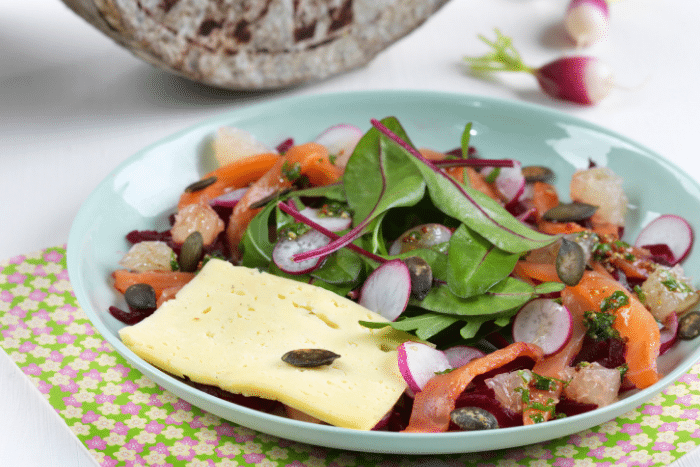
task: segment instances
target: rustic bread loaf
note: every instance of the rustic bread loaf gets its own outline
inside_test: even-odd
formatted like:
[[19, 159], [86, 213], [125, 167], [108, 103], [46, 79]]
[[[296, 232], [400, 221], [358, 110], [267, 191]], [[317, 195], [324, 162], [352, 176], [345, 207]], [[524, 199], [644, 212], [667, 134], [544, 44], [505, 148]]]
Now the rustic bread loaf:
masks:
[[71, 9], [118, 43], [149, 63], [199, 82], [230, 89], [243, 90], [279, 88], [325, 78], [366, 64], [381, 51], [416, 28], [448, 0], [63, 0]]

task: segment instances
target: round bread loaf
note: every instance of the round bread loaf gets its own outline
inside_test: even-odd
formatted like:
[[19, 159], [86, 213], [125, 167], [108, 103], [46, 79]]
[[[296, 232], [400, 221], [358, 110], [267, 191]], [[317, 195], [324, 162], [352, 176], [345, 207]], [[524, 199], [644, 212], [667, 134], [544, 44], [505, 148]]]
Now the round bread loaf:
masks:
[[381, 51], [416, 28], [448, 0], [62, 0], [75, 12], [118, 43], [149, 63], [196, 81], [219, 87], [237, 90], [274, 89], [322, 79], [366, 64]]

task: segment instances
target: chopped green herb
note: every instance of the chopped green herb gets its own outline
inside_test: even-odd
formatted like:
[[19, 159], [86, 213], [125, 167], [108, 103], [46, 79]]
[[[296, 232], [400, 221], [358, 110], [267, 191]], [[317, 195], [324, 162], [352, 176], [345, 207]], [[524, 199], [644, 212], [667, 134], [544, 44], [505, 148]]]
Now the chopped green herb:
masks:
[[544, 376], [532, 372], [532, 381], [531, 383], [536, 389], [548, 391], [554, 391], [557, 387], [557, 380], [553, 378]]
[[501, 169], [500, 167], [496, 167], [485, 177], [485, 181], [488, 183], [493, 183], [496, 179], [500, 173]]
[[637, 296], [640, 302], [645, 303], [646, 299], [645, 293], [644, 292], [641, 286], [637, 285], [633, 289]]
[[303, 235], [311, 230], [311, 227], [303, 223], [299, 222], [292, 224], [288, 225], [282, 228], [278, 232], [278, 238], [286, 238], [290, 240], [294, 240], [302, 235]]
[[597, 243], [592, 247], [592, 252], [594, 260], [601, 261], [605, 259], [612, 251], [611, 245], [606, 243]]
[[616, 368], [619, 370], [621, 379], [625, 376], [629, 368], [627, 363], [624, 363], [624, 364]]
[[613, 328], [616, 316], [612, 314], [604, 312], [598, 312], [588, 311], [584, 313], [584, 323], [587, 329], [587, 335], [596, 341], [602, 341], [611, 338], [619, 338], [619, 332]]
[[602, 312], [607, 312], [614, 311], [624, 306], [629, 304], [629, 297], [622, 291], [619, 290], [614, 292], [608, 297], [604, 299], [601, 303], [600, 308]]
[[329, 154], [328, 158], [330, 163], [334, 166], [338, 157], [338, 155], [336, 154]]
[[180, 269], [179, 262], [177, 256], [173, 251], [170, 256], [170, 266], [172, 271], [177, 271]]
[[351, 215], [344, 204], [336, 201], [332, 201], [323, 205], [318, 212], [319, 217], [340, 217], [347, 218]]
[[668, 290], [672, 292], [692, 292], [692, 289], [688, 285], [683, 282], [677, 280], [675, 277], [668, 275], [667, 279], [660, 281], [666, 288]]
[[527, 388], [523, 387], [516, 387], [513, 391], [518, 392], [521, 394], [521, 399], [524, 404], [529, 404], [530, 399], [529, 395], [529, 391]]
[[298, 179], [301, 175], [301, 165], [298, 161], [290, 165], [288, 161], [284, 161], [283, 165], [281, 170], [283, 175], [290, 181], [294, 181]]
[[541, 423], [545, 421], [543, 415], [539, 413], [534, 413], [536, 414], [530, 414], [529, 416], [533, 423]]

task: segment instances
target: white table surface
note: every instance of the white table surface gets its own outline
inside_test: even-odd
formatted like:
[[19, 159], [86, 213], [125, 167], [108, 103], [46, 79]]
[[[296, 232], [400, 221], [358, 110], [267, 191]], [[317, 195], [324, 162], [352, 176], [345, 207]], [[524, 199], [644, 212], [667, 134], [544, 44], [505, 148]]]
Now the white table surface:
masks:
[[[697, 25], [700, 14], [700, 1], [621, 0], [612, 4], [610, 38], [585, 51], [606, 61], [614, 69], [618, 85], [607, 99], [593, 108], [560, 103], [540, 94], [531, 75], [500, 76], [489, 82], [466, 75], [459, 61], [463, 55], [485, 53], [485, 47], [476, 37], [479, 32], [490, 36], [495, 26], [512, 37], [528, 63], [537, 66], [573, 50], [563, 35], [560, 20], [568, 0], [453, 0], [413, 33], [386, 50], [364, 68], [317, 83], [283, 91], [263, 93], [227, 92], [188, 82], [147, 65], [106, 38], [57, 0], [0, 1], [0, 186], [6, 195], [0, 206], [0, 260], [66, 243], [73, 216], [96, 185], [113, 167], [143, 147], [203, 119], [253, 103], [294, 95], [370, 89], [413, 89], [452, 91], [526, 101], [552, 107], [617, 131], [662, 154], [700, 181], [700, 86], [700, 36]], [[5, 353], [0, 350], [0, 466], [93, 466], [95, 461]], [[700, 466], [699, 449], [677, 462], [677, 466]]]

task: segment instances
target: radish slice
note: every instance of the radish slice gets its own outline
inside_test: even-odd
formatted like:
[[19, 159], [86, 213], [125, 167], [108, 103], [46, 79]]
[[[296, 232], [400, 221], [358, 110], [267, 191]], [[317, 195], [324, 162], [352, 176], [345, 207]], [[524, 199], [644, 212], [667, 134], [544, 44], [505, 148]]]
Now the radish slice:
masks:
[[454, 346], [443, 351], [449, 363], [452, 368], [458, 368], [475, 359], [483, 357], [487, 354], [476, 348], [468, 346]]
[[635, 242], [635, 246], [644, 248], [645, 247], [666, 244], [673, 255], [672, 266], [683, 260], [687, 255], [693, 243], [693, 232], [689, 223], [683, 218], [676, 215], [667, 214], [659, 217], [648, 224], [640, 233]]
[[338, 124], [328, 128], [315, 138], [314, 142], [325, 146], [330, 154], [336, 156], [335, 163], [338, 167], [344, 168], [354, 149], [360, 139], [364, 133], [361, 129], [353, 125], [347, 124]]
[[678, 337], [678, 321], [677, 314], [674, 312], [667, 317], [663, 323], [663, 326], [660, 330], [660, 354], [664, 353], [674, 345]]
[[405, 309], [409, 299], [411, 290], [411, 281], [409, 268], [403, 261], [396, 259], [382, 264], [366, 279], [361, 289], [359, 304], [379, 314], [390, 321], [394, 321]]
[[314, 270], [319, 267], [324, 258], [322, 257], [296, 262], [291, 258], [298, 253], [312, 250], [326, 245], [330, 242], [329, 238], [317, 231], [312, 230], [292, 240], [286, 238], [278, 241], [273, 250], [272, 254], [272, 258], [276, 266], [285, 273], [297, 275], [305, 274]]
[[398, 367], [409, 389], [414, 393], [420, 392], [428, 381], [438, 373], [452, 368], [447, 358], [443, 352], [421, 343], [413, 342], [409, 342], [402, 343], [398, 348]]
[[[499, 168], [500, 171], [494, 181], [496, 188], [502, 193], [506, 200], [506, 204], [519, 200], [524, 193], [526, 182], [525, 178], [522, 172], [522, 168], [520, 163], [514, 160], [514, 166]], [[481, 172], [487, 177], [495, 168], [486, 168]]]
[[352, 217], [337, 217], [319, 216], [319, 209], [306, 207], [300, 211], [300, 214], [306, 217], [332, 232], [338, 232], [350, 228], [352, 221]]
[[573, 324], [571, 314], [566, 307], [550, 299], [539, 298], [531, 301], [520, 309], [513, 320], [512, 333], [514, 341], [531, 343], [541, 347], [545, 355], [555, 354], [566, 345], [571, 336]]
[[229, 207], [234, 207], [243, 196], [247, 189], [248, 188], [240, 188], [211, 199], [208, 203], [212, 206]]

